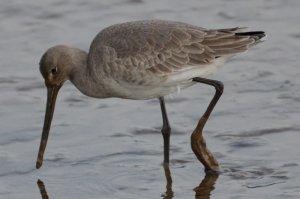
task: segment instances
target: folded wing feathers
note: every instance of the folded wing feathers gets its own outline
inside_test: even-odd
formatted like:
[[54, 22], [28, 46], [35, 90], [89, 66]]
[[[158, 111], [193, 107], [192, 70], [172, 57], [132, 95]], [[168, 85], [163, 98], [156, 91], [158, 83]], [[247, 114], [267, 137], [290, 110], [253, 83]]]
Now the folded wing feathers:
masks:
[[189, 54], [190, 61], [189, 64], [194, 65], [203, 65], [211, 63], [215, 58], [213, 55], [213, 54], [206, 52], [203, 53], [199, 55], [200, 54]]
[[[126, 66], [131, 63], [135, 66], [141, 67], [148, 71], [149, 71], [158, 75], [164, 75], [176, 71], [184, 70], [187, 65], [191, 66], [195, 65], [201, 67], [202, 64], [203, 67], [212, 62], [219, 56], [230, 55], [246, 51], [251, 44], [255, 43], [255, 37], [234, 34], [242, 28], [237, 28], [213, 30], [194, 29], [187, 27], [186, 29], [182, 28], [175, 28], [168, 32], [167, 30], [162, 30], [159, 32], [154, 31], [153, 35], [146, 38], [143, 38], [140, 34], [134, 35], [138, 37], [131, 40], [131, 44], [127, 43], [127, 47], [131, 48], [140, 53], [128, 56], [130, 60], [126, 62]], [[142, 49], [140, 43], [144, 43]]]
[[194, 43], [190, 45], [184, 45], [182, 49], [185, 52], [189, 54], [200, 54], [204, 52], [205, 50], [204, 46], [202, 44], [198, 43]]
[[254, 39], [250, 39], [248, 38], [247, 40], [243, 41], [234, 41], [231, 43], [226, 43], [228, 44], [220, 42], [219, 45], [210, 46], [209, 44], [210, 49], [211, 48], [215, 51], [221, 49], [225, 49], [223, 50], [227, 49], [230, 52], [231, 49], [239, 48], [243, 46], [246, 46], [250, 44], [253, 44], [255, 40]]
[[201, 43], [204, 45], [211, 46], [209, 47], [215, 46], [226, 45], [234, 43], [241, 42], [249, 40], [249, 37], [233, 36], [229, 36], [224, 38], [218, 39], [206, 39]]
[[215, 50], [215, 54], [218, 56], [232, 55], [246, 51], [248, 48], [247, 46], [243, 46], [238, 48], [233, 48], [229, 50], [227, 49], [219, 49]]

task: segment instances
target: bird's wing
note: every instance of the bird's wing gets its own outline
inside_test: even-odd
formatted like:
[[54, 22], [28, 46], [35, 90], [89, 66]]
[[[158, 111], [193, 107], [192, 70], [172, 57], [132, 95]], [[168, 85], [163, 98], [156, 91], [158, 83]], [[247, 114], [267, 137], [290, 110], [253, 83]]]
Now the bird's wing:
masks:
[[[232, 55], [247, 50], [249, 44], [255, 43], [255, 40], [249, 36], [242, 35], [240, 36], [235, 35], [239, 28], [213, 30], [209, 30], [183, 23], [163, 21], [139, 21], [120, 24], [109, 27], [100, 32], [91, 45], [90, 54], [99, 57], [103, 64], [102, 69], [108, 73], [114, 74], [113, 71], [118, 70], [118, 74], [123, 74], [123, 78], [127, 77], [126, 82], [132, 81], [132, 83], [141, 81], [142, 77], [138, 80], [129, 78], [141, 76], [145, 73], [150, 73], [155, 77], [162, 77], [175, 72], [179, 72], [193, 66], [202, 67], [209, 67], [209, 64], [219, 57], [226, 55]], [[132, 75], [130, 73], [141, 73]]]

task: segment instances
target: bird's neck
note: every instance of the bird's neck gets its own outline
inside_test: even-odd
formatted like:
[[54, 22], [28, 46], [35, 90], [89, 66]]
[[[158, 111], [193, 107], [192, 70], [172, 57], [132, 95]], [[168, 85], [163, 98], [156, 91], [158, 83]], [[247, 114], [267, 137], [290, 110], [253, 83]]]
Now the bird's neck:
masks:
[[76, 51], [76, 55], [72, 57], [73, 62], [72, 65], [72, 71], [70, 76], [70, 80], [75, 86], [78, 89], [84, 94], [88, 96], [93, 97], [100, 98], [106, 96], [102, 96], [100, 91], [101, 89], [101, 82], [99, 85], [99, 77], [96, 77], [95, 73], [93, 71], [92, 72], [90, 67], [88, 67], [88, 56], [86, 52], [81, 50], [77, 52]]

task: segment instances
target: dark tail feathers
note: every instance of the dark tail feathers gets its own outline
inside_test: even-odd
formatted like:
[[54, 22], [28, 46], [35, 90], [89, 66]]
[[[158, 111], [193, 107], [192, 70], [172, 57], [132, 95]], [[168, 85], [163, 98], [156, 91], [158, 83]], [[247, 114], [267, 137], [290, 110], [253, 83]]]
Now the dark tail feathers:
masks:
[[262, 38], [266, 36], [265, 32], [261, 31], [253, 31], [249, 32], [239, 32], [235, 33], [235, 35], [240, 36], [249, 36], [254, 37], [254, 38], [256, 41], [261, 39]]

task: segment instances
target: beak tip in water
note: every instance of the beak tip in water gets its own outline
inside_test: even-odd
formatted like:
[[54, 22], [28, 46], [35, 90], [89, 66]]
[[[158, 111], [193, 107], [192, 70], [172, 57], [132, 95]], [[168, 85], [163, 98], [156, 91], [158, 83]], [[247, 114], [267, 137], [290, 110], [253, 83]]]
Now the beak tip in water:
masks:
[[36, 169], [38, 169], [42, 166], [42, 162], [39, 160], [37, 160], [36, 165]]

